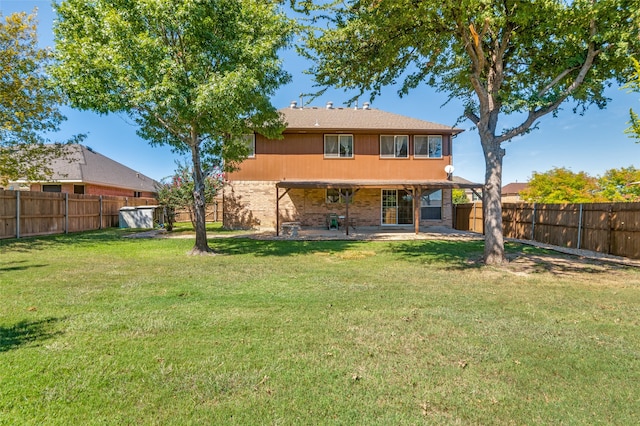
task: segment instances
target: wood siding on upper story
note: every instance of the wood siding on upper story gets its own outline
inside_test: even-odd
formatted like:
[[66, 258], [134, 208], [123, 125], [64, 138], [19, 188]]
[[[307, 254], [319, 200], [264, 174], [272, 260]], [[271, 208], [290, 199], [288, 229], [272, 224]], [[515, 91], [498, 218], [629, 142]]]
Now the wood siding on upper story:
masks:
[[[407, 158], [380, 158], [380, 134], [354, 133], [347, 131], [335, 132], [329, 131], [325, 133], [285, 133], [283, 140], [270, 140], [256, 134], [255, 157], [247, 159], [240, 164], [239, 170], [228, 174], [228, 180], [252, 181], [317, 180], [444, 180], [447, 176], [444, 167], [451, 163], [451, 135], [429, 132], [414, 133], [396, 131], [382, 133], [386, 135], [409, 135], [409, 154]], [[337, 134], [353, 134], [354, 139], [353, 146], [354, 154], [352, 158], [324, 158], [324, 134]], [[442, 135], [442, 158], [414, 158], [413, 135]]]

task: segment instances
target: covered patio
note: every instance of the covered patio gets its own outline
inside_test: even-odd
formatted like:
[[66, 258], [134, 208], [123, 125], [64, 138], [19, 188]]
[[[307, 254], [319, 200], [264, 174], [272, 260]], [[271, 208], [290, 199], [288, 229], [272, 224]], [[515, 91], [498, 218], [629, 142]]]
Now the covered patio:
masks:
[[429, 228], [421, 227], [420, 220], [420, 203], [414, 200], [420, 200], [425, 192], [434, 190], [469, 189], [475, 190], [483, 185], [475, 183], [465, 183], [452, 180], [397, 181], [382, 181], [378, 180], [364, 181], [334, 180], [311, 181], [283, 180], [276, 183], [276, 237], [280, 236], [282, 227], [287, 231], [293, 230], [293, 236], [297, 236], [300, 231], [310, 232], [314, 227], [303, 227], [300, 221], [290, 221], [282, 222], [280, 218], [280, 201], [293, 189], [306, 190], [339, 190], [344, 202], [344, 214], [339, 221], [344, 225], [340, 228], [346, 236], [360, 228], [353, 219], [353, 210], [352, 205], [354, 196], [363, 189], [392, 190], [401, 189], [411, 195], [413, 212], [411, 223], [403, 225], [397, 225], [389, 229], [380, 222], [380, 226], [367, 226], [368, 234], [377, 233], [387, 234], [397, 232], [407, 233], [412, 232], [417, 235]]

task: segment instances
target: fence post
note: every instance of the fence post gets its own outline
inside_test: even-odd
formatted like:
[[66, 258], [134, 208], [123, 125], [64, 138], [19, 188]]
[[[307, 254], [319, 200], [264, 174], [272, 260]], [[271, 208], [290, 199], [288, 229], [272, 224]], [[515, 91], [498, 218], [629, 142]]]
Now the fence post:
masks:
[[99, 197], [99, 229], [101, 230], [103, 226], [103, 197], [101, 194]]
[[607, 249], [606, 254], [610, 254], [612, 253], [613, 231], [613, 205], [609, 203], [608, 210], [608, 233], [607, 240], [608, 238], [607, 245], [608, 245]]
[[69, 194], [67, 193], [65, 193], [65, 222], [64, 226], [65, 230], [65, 234], [68, 234], [69, 222]]
[[583, 205], [582, 202], [579, 206], [579, 215], [578, 232], [577, 249], [581, 249], [581, 239], [583, 220]]
[[535, 231], [536, 215], [537, 203], [534, 203], [533, 207], [532, 220], [531, 240], [531, 241], [535, 241]]
[[476, 214], [477, 208], [477, 206], [475, 202], [474, 202], [472, 206], [473, 210], [473, 220], [472, 231], [475, 232], [476, 230], [476, 218], [477, 212]]
[[16, 238], [19, 239], [20, 237], [20, 206], [21, 202], [20, 197], [20, 191], [16, 191], [16, 229]]

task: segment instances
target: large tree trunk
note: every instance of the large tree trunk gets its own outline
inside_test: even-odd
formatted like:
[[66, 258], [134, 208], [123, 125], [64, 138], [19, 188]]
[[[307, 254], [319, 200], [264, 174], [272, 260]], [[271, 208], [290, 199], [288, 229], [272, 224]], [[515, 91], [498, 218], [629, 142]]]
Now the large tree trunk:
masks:
[[502, 176], [502, 166], [505, 153], [500, 144], [493, 141], [482, 141], [486, 167], [485, 178], [485, 182], [483, 194], [483, 209], [485, 240], [484, 251], [484, 260], [486, 265], [498, 265], [503, 264], [506, 260], [504, 250], [504, 245], [501, 198]]
[[194, 190], [193, 194], [194, 202], [193, 211], [195, 218], [195, 224], [196, 240], [193, 248], [190, 254], [200, 254], [213, 252], [208, 245], [206, 231], [206, 212], [205, 187], [200, 156], [200, 148], [198, 143], [194, 143], [191, 148], [193, 167]]

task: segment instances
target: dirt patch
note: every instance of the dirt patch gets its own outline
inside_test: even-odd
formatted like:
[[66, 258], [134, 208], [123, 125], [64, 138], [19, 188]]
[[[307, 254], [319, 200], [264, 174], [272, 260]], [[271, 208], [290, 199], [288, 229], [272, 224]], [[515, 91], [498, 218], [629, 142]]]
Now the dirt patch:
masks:
[[593, 274], [593, 281], [606, 281], [611, 282], [616, 281], [617, 276], [628, 278], [628, 274], [622, 272], [628, 270], [630, 266], [623, 263], [613, 262], [606, 259], [600, 259], [559, 253], [539, 254], [532, 254], [521, 252], [512, 254], [508, 256], [509, 263], [504, 266], [504, 270], [518, 276], [530, 276], [543, 273], [549, 273], [561, 277], [568, 278], [580, 275], [583, 279], [585, 274]]

